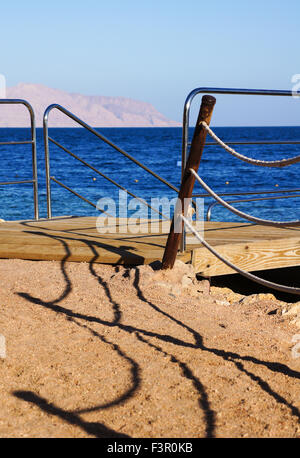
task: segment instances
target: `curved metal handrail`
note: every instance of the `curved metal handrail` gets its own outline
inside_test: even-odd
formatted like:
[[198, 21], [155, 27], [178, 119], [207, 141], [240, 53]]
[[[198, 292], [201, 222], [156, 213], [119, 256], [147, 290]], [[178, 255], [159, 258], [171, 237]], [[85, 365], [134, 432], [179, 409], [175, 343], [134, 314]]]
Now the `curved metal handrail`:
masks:
[[[186, 164], [188, 144], [189, 144], [188, 135], [191, 105], [195, 97], [200, 94], [212, 94], [235, 95], [254, 95], [271, 96], [300, 97], [300, 92], [296, 92], [291, 90], [274, 90], [262, 89], [228, 88], [206, 87], [202, 87], [196, 88], [191, 91], [186, 98], [184, 105], [183, 114], [182, 145], [182, 168], [181, 175], [183, 176]], [[183, 229], [183, 235], [181, 239], [181, 244], [180, 248], [181, 252], [184, 252], [186, 247], [186, 233]], [[213, 146], [215, 143], [211, 143], [207, 146]]]
[[24, 105], [27, 109], [30, 115], [31, 135], [31, 141], [5, 142], [1, 142], [0, 145], [32, 144], [32, 170], [33, 176], [32, 180], [27, 180], [6, 182], [1, 184], [14, 184], [31, 183], [33, 184], [34, 200], [34, 215], [36, 220], [40, 219], [39, 218], [38, 197], [38, 187], [37, 166], [36, 143], [36, 129], [35, 116], [33, 108], [29, 102], [23, 99], [0, 99], [0, 104], [19, 104]]
[[[48, 218], [52, 218], [51, 197], [51, 186], [50, 182], [51, 178], [50, 173], [49, 148], [49, 140], [70, 154], [75, 155], [66, 150], [66, 149], [49, 137], [48, 130], [48, 121], [50, 112], [54, 109], [56, 109], [60, 111], [93, 134], [127, 158], [146, 171], [174, 191], [178, 193], [179, 189], [146, 166], [122, 149], [116, 145], [93, 128], [75, 115], [60, 105], [58, 104], [50, 104], [45, 111], [43, 119], [44, 133], [45, 156], [46, 172], [47, 205], [47, 210]], [[102, 174], [100, 171], [96, 171], [111, 182], [112, 180]], [[124, 189], [122, 186], [115, 183], [118, 187]], [[139, 199], [139, 198], [126, 190], [131, 195]], [[145, 204], [155, 211], [157, 211], [146, 203]], [[79, 161], [84, 162], [80, 158]], [[165, 216], [158, 212], [161, 216]], [[93, 166], [87, 165], [91, 168]]]
[[186, 163], [186, 153], [188, 145], [188, 134], [189, 122], [190, 110], [192, 102], [196, 95], [205, 93], [208, 94], [216, 94], [239, 95], [254, 95], [277, 96], [294, 96], [300, 97], [300, 93], [296, 93], [290, 90], [278, 90], [256, 89], [248, 89], [226, 88], [204, 87], [196, 88], [189, 93], [185, 101], [183, 115], [183, 124], [182, 147], [182, 176]]
[[216, 201], [222, 205], [227, 209], [236, 215], [249, 221], [263, 225], [268, 226], [282, 227], [289, 226], [300, 226], [300, 220], [282, 221], [278, 221], [266, 220], [252, 216], [252, 215], [242, 212], [234, 207], [233, 207], [227, 202], [223, 199], [207, 185], [195, 171], [192, 167], [189, 172], [193, 174], [195, 178], [200, 184]]
[[[280, 196], [262, 197], [243, 199], [236, 199], [228, 201], [226, 201], [228, 204], [235, 203], [249, 202], [256, 201], [269, 200], [282, 199], [295, 198], [300, 197], [299, 193], [298, 195], [288, 195]], [[206, 221], [211, 221], [211, 214], [214, 207], [218, 205], [222, 205], [221, 203], [216, 201], [210, 204], [207, 210], [206, 217]]]

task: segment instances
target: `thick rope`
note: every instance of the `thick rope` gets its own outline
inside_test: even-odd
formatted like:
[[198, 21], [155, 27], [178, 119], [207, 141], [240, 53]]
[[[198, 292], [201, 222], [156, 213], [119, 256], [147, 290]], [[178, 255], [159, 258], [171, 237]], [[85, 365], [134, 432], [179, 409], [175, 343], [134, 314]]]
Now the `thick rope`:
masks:
[[250, 158], [239, 153], [232, 148], [227, 145], [212, 131], [205, 121], [202, 121], [201, 124], [213, 139], [228, 152], [237, 158], [248, 163], [259, 166], [268, 167], [275, 167], [279, 168], [294, 164], [300, 162], [300, 155], [293, 157], [276, 161], [264, 161], [256, 159]]
[[204, 240], [183, 215], [179, 215], [186, 225], [190, 230], [203, 245], [213, 254], [220, 260], [229, 267], [236, 271], [236, 272], [249, 279], [264, 286], [283, 292], [293, 294], [300, 295], [300, 288], [290, 287], [271, 282], [260, 278], [240, 268], [233, 264], [228, 260], [221, 255], [209, 244]]
[[238, 210], [229, 204], [225, 201], [212, 190], [199, 176], [193, 168], [188, 170], [194, 175], [196, 179], [200, 184], [213, 198], [230, 211], [236, 215], [252, 222], [257, 223], [262, 225], [279, 227], [286, 226], [300, 226], [300, 220], [284, 221], [275, 221], [258, 218]]

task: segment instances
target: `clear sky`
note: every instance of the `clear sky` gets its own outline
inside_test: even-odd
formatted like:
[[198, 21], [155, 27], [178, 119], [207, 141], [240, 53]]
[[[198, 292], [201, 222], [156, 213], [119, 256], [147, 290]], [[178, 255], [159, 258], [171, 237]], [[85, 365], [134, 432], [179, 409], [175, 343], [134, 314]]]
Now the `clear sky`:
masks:
[[[1, 2], [0, 11], [1, 22], [0, 73], [5, 75], [9, 87], [21, 82], [38, 83], [70, 92], [78, 92], [89, 95], [101, 95], [124, 96], [152, 103], [156, 108], [169, 118], [181, 121], [183, 104], [188, 93], [196, 87], [204, 86], [279, 89], [292, 89], [291, 77], [295, 74], [300, 74], [299, 32], [300, 0], [246, 0], [109, 0], [52, 0], [48, 2], [33, 0], [12, 0]], [[266, 101], [266, 97], [249, 101], [249, 97], [233, 97], [229, 99], [218, 97], [215, 118], [216, 125], [277, 124], [299, 125], [300, 116], [300, 100], [291, 99]]]

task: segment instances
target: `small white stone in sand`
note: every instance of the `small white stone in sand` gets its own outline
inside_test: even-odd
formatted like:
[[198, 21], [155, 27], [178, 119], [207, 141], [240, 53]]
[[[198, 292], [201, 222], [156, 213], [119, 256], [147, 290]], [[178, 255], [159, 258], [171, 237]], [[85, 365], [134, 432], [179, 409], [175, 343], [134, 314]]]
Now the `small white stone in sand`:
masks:
[[217, 305], [224, 306], [230, 306], [230, 302], [229, 302], [225, 300], [217, 300], [215, 301]]

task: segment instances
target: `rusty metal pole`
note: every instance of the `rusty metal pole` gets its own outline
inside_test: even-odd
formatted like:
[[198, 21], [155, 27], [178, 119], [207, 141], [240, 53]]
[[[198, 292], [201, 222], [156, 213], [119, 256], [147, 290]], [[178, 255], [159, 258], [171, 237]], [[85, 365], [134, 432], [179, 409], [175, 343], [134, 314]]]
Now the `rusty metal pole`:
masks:
[[189, 171], [192, 167], [197, 173], [205, 143], [207, 133], [200, 122], [205, 121], [209, 126], [214, 106], [216, 101], [215, 97], [208, 95], [203, 95], [201, 105], [192, 141], [189, 155], [183, 176], [180, 189], [178, 196], [178, 205], [175, 211], [169, 234], [166, 245], [162, 263], [162, 269], [168, 269], [173, 268], [176, 258], [182, 234], [183, 222], [181, 222], [181, 230], [175, 230], [175, 222], [176, 212], [178, 211], [184, 214], [186, 199], [190, 200], [192, 196], [195, 181], [195, 177]]

